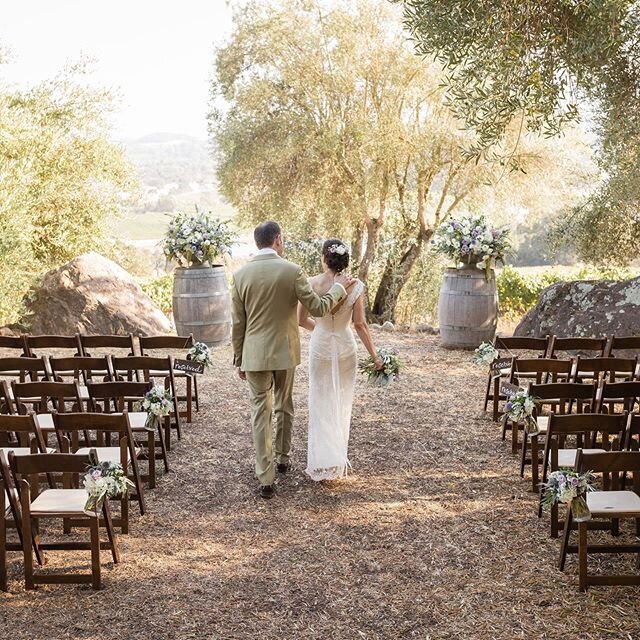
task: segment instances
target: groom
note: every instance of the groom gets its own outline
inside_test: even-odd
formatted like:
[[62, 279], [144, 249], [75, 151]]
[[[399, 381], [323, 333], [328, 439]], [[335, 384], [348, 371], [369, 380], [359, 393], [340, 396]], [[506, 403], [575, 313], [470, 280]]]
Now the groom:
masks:
[[256, 456], [256, 474], [261, 486], [261, 497], [271, 499], [275, 493], [276, 467], [274, 463], [272, 445], [272, 412], [275, 408], [277, 425], [276, 436], [277, 471], [284, 474], [288, 471], [294, 410], [292, 395], [295, 368], [300, 362], [300, 343], [297, 318], [297, 305], [299, 301], [314, 317], [324, 316], [347, 295], [345, 289], [352, 281], [351, 276], [337, 275], [330, 290], [322, 296], [316, 295], [300, 267], [283, 259], [283, 239], [280, 227], [276, 222], [267, 221], [254, 228], [254, 238], [258, 251], [255, 257], [235, 273], [232, 289], [232, 341], [234, 352], [234, 362], [240, 378], [248, 382], [250, 394], [252, 430]]

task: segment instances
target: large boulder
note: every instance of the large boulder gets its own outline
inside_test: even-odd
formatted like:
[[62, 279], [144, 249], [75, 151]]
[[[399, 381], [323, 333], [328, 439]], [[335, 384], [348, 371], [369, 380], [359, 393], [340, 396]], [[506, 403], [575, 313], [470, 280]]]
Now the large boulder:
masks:
[[543, 336], [554, 334], [561, 337], [568, 336], [606, 336], [614, 334], [620, 336], [640, 335], [640, 277], [625, 281], [585, 281], [563, 282], [552, 285], [542, 292], [536, 306], [527, 313], [515, 330], [515, 335], [524, 336]]
[[171, 332], [171, 324], [169, 320], [144, 292], [130, 274], [114, 262], [95, 252], [89, 252], [78, 257], [61, 267], [47, 273], [40, 284], [28, 298], [24, 323], [33, 334], [73, 334], [77, 332], [88, 334], [126, 334], [131, 333], [139, 335], [162, 334]]

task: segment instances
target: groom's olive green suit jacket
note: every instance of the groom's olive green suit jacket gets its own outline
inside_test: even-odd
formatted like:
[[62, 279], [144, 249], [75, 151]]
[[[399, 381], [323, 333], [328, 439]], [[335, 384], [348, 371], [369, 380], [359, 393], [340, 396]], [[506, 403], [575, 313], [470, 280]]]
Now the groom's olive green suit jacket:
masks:
[[232, 341], [234, 352], [234, 365], [245, 371], [275, 371], [295, 368], [300, 362], [300, 342], [297, 318], [297, 305], [299, 301], [313, 316], [322, 317], [347, 295], [343, 286], [336, 284], [323, 296], [316, 295], [299, 266], [286, 260], [275, 254], [257, 255], [234, 274], [234, 283], [232, 287]]

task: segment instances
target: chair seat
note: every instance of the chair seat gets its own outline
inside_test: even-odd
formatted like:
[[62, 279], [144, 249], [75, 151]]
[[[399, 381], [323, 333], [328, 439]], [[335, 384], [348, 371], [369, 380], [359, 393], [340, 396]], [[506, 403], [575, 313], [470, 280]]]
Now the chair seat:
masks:
[[36, 419], [41, 430], [51, 432], [55, 431], [52, 414], [45, 413], [43, 414], [36, 414]]
[[539, 433], [546, 433], [548, 429], [549, 417], [550, 416], [538, 416], [536, 420], [538, 427]]
[[596, 491], [587, 494], [587, 503], [593, 517], [594, 516], [617, 516], [640, 517], [640, 497], [634, 491]]
[[[0, 449], [4, 454], [7, 459], [9, 452], [13, 452], [15, 456], [20, 456], [29, 455], [32, 453], [30, 447], [2, 447]], [[45, 453], [51, 454], [57, 451], [53, 448], [47, 448]]]
[[[120, 463], [121, 460], [120, 455], [120, 447], [115, 446], [113, 447], [90, 447], [81, 448], [76, 451], [76, 455], [88, 455], [91, 449], [95, 450], [97, 455], [98, 461], [101, 462]], [[135, 448], [136, 455], [140, 455], [141, 449]], [[128, 454], [128, 462], [131, 462], [130, 454]]]
[[46, 489], [32, 502], [30, 510], [32, 515], [38, 517], [67, 515], [71, 516], [88, 515], [83, 511], [88, 498], [87, 490], [83, 489]]
[[[577, 449], [558, 449], [558, 467], [563, 468], [572, 468], [575, 466], [575, 462], [577, 453]], [[583, 449], [583, 452], [588, 453], [600, 453], [604, 451], [604, 450], [596, 448], [594, 449]]]
[[146, 412], [129, 412], [128, 415], [131, 427], [133, 431], [140, 430], [145, 428], [148, 415]]

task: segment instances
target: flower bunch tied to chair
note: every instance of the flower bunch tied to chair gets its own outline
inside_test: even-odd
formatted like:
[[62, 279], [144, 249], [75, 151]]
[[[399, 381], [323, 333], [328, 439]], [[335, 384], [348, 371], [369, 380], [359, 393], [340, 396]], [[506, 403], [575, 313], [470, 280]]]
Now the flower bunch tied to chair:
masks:
[[550, 474], [546, 483], [542, 484], [542, 507], [551, 507], [559, 503], [570, 504], [573, 518], [575, 522], [583, 522], [591, 519], [591, 514], [586, 501], [586, 493], [594, 490], [593, 484], [595, 477], [591, 472], [579, 473], [569, 469], [561, 469]]
[[515, 424], [523, 424], [527, 429], [529, 436], [538, 435], [539, 431], [538, 425], [535, 416], [536, 400], [525, 390], [519, 390], [508, 398], [505, 404], [505, 410], [500, 422], [504, 423], [510, 421]]
[[169, 390], [160, 385], [156, 385], [147, 392], [137, 408], [147, 413], [146, 426], [151, 427], [158, 425], [161, 419], [170, 415], [173, 408], [173, 397]]
[[127, 478], [120, 463], [103, 462], [89, 466], [83, 480], [83, 485], [88, 495], [87, 501], [85, 505], [85, 511], [89, 513], [93, 513], [97, 514], [100, 510], [105, 499], [123, 496], [127, 494], [130, 487], [134, 486], [133, 482]]

